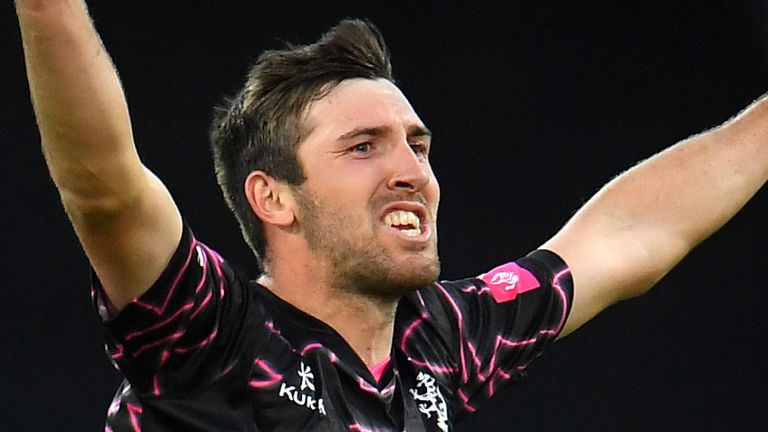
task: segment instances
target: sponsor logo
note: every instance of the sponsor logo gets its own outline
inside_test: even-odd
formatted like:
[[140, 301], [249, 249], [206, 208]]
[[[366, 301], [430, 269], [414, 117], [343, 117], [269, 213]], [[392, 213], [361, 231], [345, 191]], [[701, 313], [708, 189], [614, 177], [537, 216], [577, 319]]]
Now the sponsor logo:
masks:
[[519, 281], [519, 276], [515, 272], [511, 271], [503, 271], [493, 275], [491, 279], [490, 284], [497, 285], [506, 285], [503, 290], [508, 291], [514, 289]]
[[436, 424], [439, 429], [444, 432], [449, 432], [448, 424], [447, 405], [439, 387], [435, 383], [435, 378], [424, 372], [419, 372], [417, 379], [417, 388], [409, 390], [417, 404], [420, 412], [428, 418], [432, 419], [434, 414]]
[[302, 362], [299, 370], [298, 375], [301, 379], [300, 389], [302, 390], [308, 389], [315, 392], [315, 387], [313, 382], [314, 376], [310, 368]]
[[540, 283], [531, 272], [513, 262], [497, 267], [489, 272], [478, 277], [485, 282], [488, 287], [490, 293], [498, 303], [514, 300], [518, 295], [540, 287]]
[[324, 405], [323, 398], [316, 398], [314, 394], [308, 393], [304, 390], [315, 391], [314, 376], [310, 367], [301, 362], [297, 374], [301, 381], [298, 390], [294, 384], [293, 386], [282, 381], [278, 396], [286, 399], [296, 404], [317, 412], [322, 415], [327, 415]]

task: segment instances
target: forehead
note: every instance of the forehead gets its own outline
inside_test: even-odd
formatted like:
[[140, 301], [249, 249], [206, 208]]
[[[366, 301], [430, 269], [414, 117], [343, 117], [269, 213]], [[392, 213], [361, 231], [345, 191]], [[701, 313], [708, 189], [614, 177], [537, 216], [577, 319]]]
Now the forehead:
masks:
[[345, 79], [324, 96], [312, 102], [307, 108], [303, 121], [306, 133], [305, 138], [323, 136], [336, 137], [355, 128], [366, 127], [386, 127], [405, 130], [413, 126], [423, 126], [423, 124], [406, 98], [394, 84], [384, 79], [370, 80], [372, 79]]

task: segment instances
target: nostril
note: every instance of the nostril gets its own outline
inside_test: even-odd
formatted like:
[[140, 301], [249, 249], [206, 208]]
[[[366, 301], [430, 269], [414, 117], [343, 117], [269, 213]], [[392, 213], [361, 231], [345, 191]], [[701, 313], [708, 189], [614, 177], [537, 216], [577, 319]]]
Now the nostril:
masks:
[[410, 183], [405, 181], [396, 181], [394, 185], [394, 188], [399, 189], [413, 190], [414, 186]]

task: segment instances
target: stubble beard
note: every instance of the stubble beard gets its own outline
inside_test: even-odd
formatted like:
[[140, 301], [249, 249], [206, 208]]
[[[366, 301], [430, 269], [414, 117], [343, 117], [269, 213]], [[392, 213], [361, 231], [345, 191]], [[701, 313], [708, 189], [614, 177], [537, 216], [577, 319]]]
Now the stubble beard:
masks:
[[343, 212], [336, 212], [322, 206], [312, 192], [300, 187], [296, 194], [301, 213], [302, 225], [310, 251], [318, 257], [324, 257], [329, 264], [331, 284], [339, 291], [378, 298], [382, 300], [393, 301], [405, 294], [435, 282], [440, 272], [440, 265], [434, 240], [431, 246], [432, 250], [426, 257], [419, 255], [418, 259], [410, 260], [406, 263], [400, 263], [393, 259], [376, 237], [375, 232], [371, 231], [369, 236], [359, 234], [361, 229], [366, 230], [380, 223], [374, 216], [377, 205], [370, 205], [371, 224], [363, 227]]

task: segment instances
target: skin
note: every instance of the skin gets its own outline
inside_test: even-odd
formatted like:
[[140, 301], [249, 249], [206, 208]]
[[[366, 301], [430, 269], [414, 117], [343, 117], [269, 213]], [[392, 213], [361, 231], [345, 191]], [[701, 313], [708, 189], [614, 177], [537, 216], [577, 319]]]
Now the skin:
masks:
[[31, 96], [40, 133], [43, 153], [64, 206], [87, 256], [115, 309], [119, 310], [148, 289], [168, 263], [181, 237], [181, 217], [172, 198], [161, 181], [142, 164], [135, 148], [128, 109], [118, 76], [93, 26], [84, 2], [71, 0], [17, 0], [15, 4], [21, 31]]

